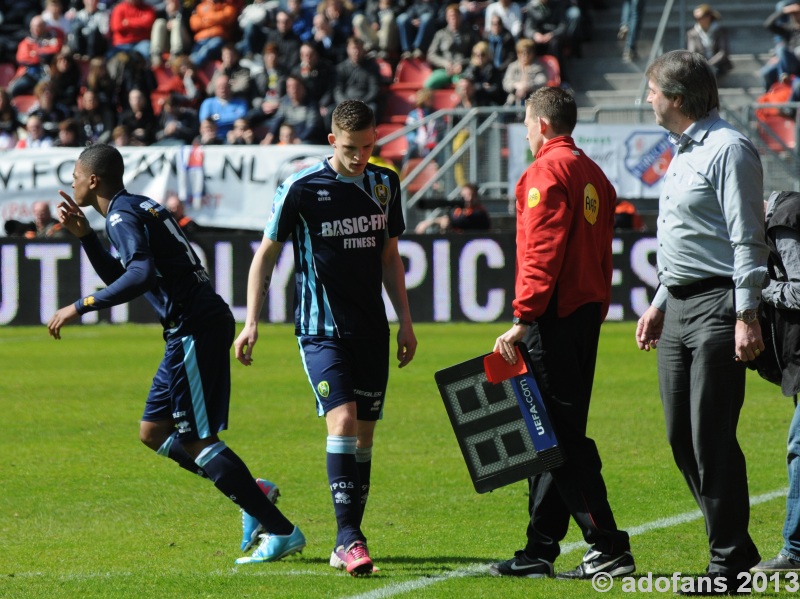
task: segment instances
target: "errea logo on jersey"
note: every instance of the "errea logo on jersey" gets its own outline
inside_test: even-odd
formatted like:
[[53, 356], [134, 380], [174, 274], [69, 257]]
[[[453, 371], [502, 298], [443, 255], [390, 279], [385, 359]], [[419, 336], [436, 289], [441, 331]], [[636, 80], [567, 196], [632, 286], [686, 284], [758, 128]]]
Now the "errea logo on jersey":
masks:
[[111, 228], [122, 222], [122, 216], [118, 213], [116, 213], [111, 216], [109, 220]]
[[329, 201], [331, 200], [330, 193], [327, 189], [321, 189], [317, 191], [318, 201]]

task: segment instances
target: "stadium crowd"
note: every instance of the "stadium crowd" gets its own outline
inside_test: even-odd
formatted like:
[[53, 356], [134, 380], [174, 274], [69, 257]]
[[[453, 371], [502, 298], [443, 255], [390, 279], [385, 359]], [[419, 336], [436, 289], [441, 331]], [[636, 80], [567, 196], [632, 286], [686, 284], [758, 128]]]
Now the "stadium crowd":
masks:
[[325, 143], [333, 107], [344, 99], [357, 98], [368, 102], [382, 122], [388, 88], [399, 62], [415, 61], [429, 72], [423, 87], [453, 89], [463, 106], [517, 104], [534, 89], [551, 82], [560, 69], [561, 86], [568, 86], [564, 65], [566, 56], [580, 56], [581, 43], [591, 35], [590, 10], [603, 0], [458, 1], [450, 4], [436, 0], [251, 0], [44, 0], [40, 3], [5, 0], [0, 27], [0, 150], [57, 146], [80, 147], [97, 141], [120, 145]]

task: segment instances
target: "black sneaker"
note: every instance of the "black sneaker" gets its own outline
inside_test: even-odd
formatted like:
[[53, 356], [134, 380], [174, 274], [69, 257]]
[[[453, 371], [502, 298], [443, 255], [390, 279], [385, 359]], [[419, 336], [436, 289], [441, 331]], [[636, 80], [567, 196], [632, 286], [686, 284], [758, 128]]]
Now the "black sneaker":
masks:
[[562, 572], [556, 576], [560, 579], [590, 579], [595, 575], [599, 573], [604, 573], [616, 577], [632, 573], [636, 570], [634, 559], [630, 551], [627, 551], [616, 555], [604, 554], [594, 549], [589, 549], [585, 554], [581, 564], [573, 570]]
[[489, 569], [490, 574], [497, 576], [512, 576], [533, 578], [554, 577], [554, 572], [553, 563], [537, 558], [530, 558], [525, 554], [524, 550], [518, 550], [512, 559], [491, 565]]
[[749, 571], [753, 572], [779, 572], [800, 571], [800, 561], [792, 559], [779, 553], [779, 555], [772, 559], [760, 562]]

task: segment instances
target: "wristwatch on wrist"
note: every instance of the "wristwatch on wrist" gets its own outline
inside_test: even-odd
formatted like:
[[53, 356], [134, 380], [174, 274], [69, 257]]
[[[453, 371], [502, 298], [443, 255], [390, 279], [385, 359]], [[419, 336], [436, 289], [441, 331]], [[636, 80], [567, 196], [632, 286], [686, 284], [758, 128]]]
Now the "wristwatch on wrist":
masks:
[[747, 324], [752, 324], [758, 320], [758, 313], [757, 309], [747, 309], [747, 310], [736, 311], [736, 319], [741, 321]]
[[516, 316], [514, 316], [512, 320], [512, 324], [518, 324], [526, 326], [531, 326], [532, 322], [525, 320], [522, 319]]

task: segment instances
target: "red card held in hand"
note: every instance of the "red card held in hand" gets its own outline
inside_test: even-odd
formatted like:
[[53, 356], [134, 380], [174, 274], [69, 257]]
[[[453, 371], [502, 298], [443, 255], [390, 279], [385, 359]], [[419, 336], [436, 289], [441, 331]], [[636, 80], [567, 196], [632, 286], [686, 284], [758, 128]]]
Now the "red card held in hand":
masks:
[[496, 384], [513, 377], [527, 373], [527, 366], [521, 354], [519, 347], [515, 345], [514, 348], [517, 355], [517, 361], [514, 365], [507, 363], [498, 351], [484, 356], [484, 367], [488, 381], [494, 384]]

